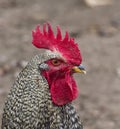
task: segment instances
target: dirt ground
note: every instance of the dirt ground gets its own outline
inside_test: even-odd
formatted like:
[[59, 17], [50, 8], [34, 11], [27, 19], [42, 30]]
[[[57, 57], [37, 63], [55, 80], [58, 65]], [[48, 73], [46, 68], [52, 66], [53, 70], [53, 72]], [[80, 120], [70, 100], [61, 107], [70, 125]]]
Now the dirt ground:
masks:
[[33, 30], [37, 24], [42, 24], [47, 21], [51, 23], [54, 29], [56, 25], [60, 25], [64, 34], [65, 30], [69, 31], [71, 36], [75, 38], [78, 43], [82, 53], [83, 57], [83, 63], [86, 67], [87, 73], [86, 75], [75, 75], [76, 80], [80, 90], [80, 95], [74, 103], [77, 110], [80, 115], [84, 125], [84, 129], [120, 129], [120, 0], [114, 0], [114, 3], [112, 5], [100, 7], [91, 8], [85, 5], [82, 0], [43, 0], [45, 1], [39, 0], [0, 0], [0, 120], [3, 109], [4, 102], [7, 95], [15, 79], [18, 74], [29, 60], [35, 55], [41, 52], [41, 51], [35, 48], [31, 43], [32, 36], [31, 35], [31, 30]]

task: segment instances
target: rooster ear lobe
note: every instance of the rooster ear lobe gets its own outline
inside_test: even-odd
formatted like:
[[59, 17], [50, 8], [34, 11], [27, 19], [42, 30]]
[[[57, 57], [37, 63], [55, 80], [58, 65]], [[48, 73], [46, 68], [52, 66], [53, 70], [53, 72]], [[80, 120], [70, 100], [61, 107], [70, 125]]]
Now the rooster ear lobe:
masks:
[[42, 70], [48, 70], [49, 68], [48, 64], [44, 63], [43, 63], [39, 65], [39, 69]]

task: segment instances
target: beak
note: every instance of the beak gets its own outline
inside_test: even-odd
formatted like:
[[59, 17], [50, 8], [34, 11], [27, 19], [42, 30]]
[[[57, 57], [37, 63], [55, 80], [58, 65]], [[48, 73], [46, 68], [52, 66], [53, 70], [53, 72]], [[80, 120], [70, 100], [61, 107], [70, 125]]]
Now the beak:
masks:
[[74, 68], [72, 69], [74, 73], [81, 73], [86, 74], [86, 73], [85, 69], [83, 65], [79, 65], [79, 66], [72, 67]]

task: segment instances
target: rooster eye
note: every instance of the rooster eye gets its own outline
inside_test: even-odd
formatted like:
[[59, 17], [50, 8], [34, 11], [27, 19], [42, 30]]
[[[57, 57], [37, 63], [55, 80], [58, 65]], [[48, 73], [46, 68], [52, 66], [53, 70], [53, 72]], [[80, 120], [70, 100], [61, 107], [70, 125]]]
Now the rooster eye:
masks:
[[55, 59], [53, 59], [52, 62], [53, 65], [56, 66], [60, 65], [61, 63], [59, 60]]

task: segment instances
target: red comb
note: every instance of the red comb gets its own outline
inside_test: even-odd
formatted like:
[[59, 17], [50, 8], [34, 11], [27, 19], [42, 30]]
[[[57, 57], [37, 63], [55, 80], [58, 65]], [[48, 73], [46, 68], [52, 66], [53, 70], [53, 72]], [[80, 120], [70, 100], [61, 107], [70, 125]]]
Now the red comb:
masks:
[[[66, 59], [72, 63], [75, 63], [79, 65], [81, 63], [82, 59], [80, 52], [80, 51], [77, 44], [75, 43], [73, 38], [69, 38], [69, 36], [68, 32], [66, 32], [65, 37], [62, 39], [61, 31], [59, 26], [57, 26], [57, 33], [55, 37], [51, 26], [49, 23], [45, 23], [43, 26], [43, 31], [40, 30], [40, 26], [39, 25], [37, 26], [35, 31], [32, 31], [33, 38], [32, 43], [38, 48], [43, 48], [48, 49], [52, 51], [54, 51], [55, 50], [60, 52]], [[46, 25], [48, 29], [46, 31]]]

